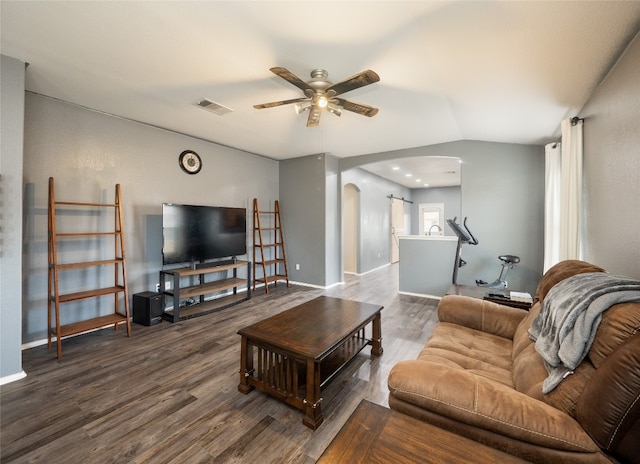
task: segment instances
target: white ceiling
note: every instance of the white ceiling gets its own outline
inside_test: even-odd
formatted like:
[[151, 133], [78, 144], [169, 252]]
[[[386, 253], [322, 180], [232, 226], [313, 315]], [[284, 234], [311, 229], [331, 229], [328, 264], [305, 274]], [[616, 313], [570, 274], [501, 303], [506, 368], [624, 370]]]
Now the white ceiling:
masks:
[[[340, 158], [465, 139], [540, 145], [558, 138], [560, 120], [576, 115], [640, 28], [640, 1], [464, 1], [253, 1], [139, 1], [103, 1], [1, 1], [1, 52], [29, 63], [26, 86], [29, 91], [279, 160], [324, 152]], [[314, 68], [325, 68], [334, 83], [370, 68], [380, 75], [380, 82], [341, 95], [345, 98], [381, 109], [373, 119], [345, 111], [341, 117], [324, 113], [318, 128], [306, 128], [306, 113], [297, 116], [292, 105], [256, 111], [254, 104], [301, 97], [301, 91], [269, 71], [274, 66], [285, 67], [306, 81]], [[220, 117], [192, 104], [204, 96], [234, 110]]]
[[424, 157], [418, 157], [404, 158], [391, 161], [382, 161], [368, 164], [363, 166], [366, 170], [397, 183], [413, 189], [417, 188], [454, 186], [461, 185], [461, 171], [462, 167], [460, 158], [441, 156], [426, 156]]

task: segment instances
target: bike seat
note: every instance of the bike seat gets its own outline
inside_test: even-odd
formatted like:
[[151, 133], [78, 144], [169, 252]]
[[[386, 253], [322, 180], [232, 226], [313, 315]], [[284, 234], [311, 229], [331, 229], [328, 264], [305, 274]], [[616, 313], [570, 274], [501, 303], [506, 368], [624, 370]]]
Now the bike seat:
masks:
[[510, 255], [502, 255], [498, 257], [501, 261], [502, 261], [507, 264], [516, 264], [520, 262], [520, 258], [518, 256]]

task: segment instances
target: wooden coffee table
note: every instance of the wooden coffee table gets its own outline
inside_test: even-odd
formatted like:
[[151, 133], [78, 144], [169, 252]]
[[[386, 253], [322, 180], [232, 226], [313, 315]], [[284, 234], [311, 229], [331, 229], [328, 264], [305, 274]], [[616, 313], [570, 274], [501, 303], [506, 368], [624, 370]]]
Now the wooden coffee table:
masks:
[[417, 464], [421, 463], [440, 464], [464, 464], [525, 463], [526, 461], [424, 422], [412, 417], [379, 405], [363, 400], [318, 460], [317, 464], [362, 464], [374, 462], [380, 464]]
[[[322, 296], [239, 330], [238, 334], [242, 336], [240, 378], [238, 390], [243, 393], [248, 393], [255, 388], [271, 395], [306, 412], [302, 423], [314, 430], [323, 422], [321, 389], [352, 359], [367, 345], [372, 345], [371, 355], [382, 355], [381, 336], [381, 314], [382, 306]], [[372, 323], [371, 338], [365, 337], [365, 326]]]

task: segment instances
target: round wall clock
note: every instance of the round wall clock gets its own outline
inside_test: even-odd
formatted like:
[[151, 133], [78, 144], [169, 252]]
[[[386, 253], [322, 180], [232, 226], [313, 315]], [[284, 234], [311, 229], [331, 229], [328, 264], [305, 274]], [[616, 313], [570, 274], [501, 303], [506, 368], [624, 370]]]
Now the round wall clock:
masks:
[[180, 154], [179, 159], [179, 164], [183, 171], [189, 174], [197, 174], [201, 170], [202, 166], [202, 162], [200, 156], [195, 152], [191, 150], [185, 150]]

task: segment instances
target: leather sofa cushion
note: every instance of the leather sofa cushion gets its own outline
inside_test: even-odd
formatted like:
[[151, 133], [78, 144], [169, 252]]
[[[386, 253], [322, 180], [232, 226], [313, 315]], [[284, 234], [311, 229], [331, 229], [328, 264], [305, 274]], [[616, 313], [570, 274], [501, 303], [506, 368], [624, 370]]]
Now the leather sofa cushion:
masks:
[[527, 313], [519, 309], [508, 307], [486, 300], [457, 295], [446, 295], [441, 300], [438, 306], [438, 318], [440, 322], [447, 322], [506, 338], [513, 339], [515, 331]]
[[396, 364], [389, 374], [388, 383], [391, 395], [397, 399], [470, 426], [493, 431], [497, 434], [534, 445], [563, 451], [583, 453], [595, 453], [599, 449], [575, 420], [557, 409], [527, 395], [516, 391], [511, 387], [466, 370], [423, 360], [408, 360]]
[[511, 372], [511, 356], [512, 342], [508, 339], [465, 327], [441, 321], [435, 328], [430, 339], [418, 357], [419, 360], [427, 360], [470, 371], [482, 376], [498, 381], [513, 388]]

